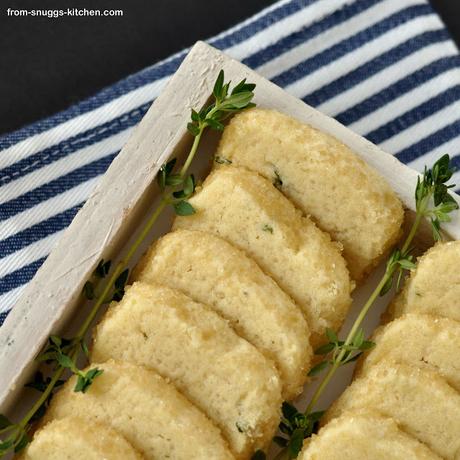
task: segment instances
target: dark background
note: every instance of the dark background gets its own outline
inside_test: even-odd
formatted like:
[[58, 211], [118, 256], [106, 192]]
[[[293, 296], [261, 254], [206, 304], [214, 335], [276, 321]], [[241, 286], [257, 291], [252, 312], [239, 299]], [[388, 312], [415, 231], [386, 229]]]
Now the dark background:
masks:
[[[3, 0], [0, 9], [0, 133], [7, 132], [63, 109], [75, 102], [93, 94], [100, 89], [185, 47], [192, 45], [196, 40], [207, 38], [220, 32], [275, 2], [268, 0], [124, 0]], [[75, 17], [54, 19], [42, 18], [7, 17], [6, 11], [8, 7], [16, 9], [55, 8], [77, 8], [124, 9], [124, 17]], [[431, 0], [432, 5], [440, 13], [458, 44], [460, 43], [460, 0]]]

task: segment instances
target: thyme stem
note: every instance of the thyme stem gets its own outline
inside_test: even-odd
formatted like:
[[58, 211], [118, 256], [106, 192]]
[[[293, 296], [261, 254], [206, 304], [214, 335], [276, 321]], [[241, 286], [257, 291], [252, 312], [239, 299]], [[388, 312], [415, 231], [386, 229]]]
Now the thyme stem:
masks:
[[[182, 179], [184, 178], [193, 160], [198, 148], [205, 127], [201, 125], [200, 126], [200, 130], [198, 134], [194, 137], [194, 139], [190, 152], [179, 173]], [[214, 113], [215, 110], [214, 110], [210, 112]]]
[[157, 220], [168, 203], [164, 195], [158, 206], [152, 214], [148, 221], [135, 241], [129, 249], [125, 257], [120, 261], [119, 261], [112, 274], [108, 280], [102, 292], [98, 297], [90, 313], [78, 331], [76, 338], [78, 339], [82, 339], [88, 330], [93, 320], [97, 314], [100, 308], [108, 297], [114, 283], [125, 267], [131, 260], [138, 248], [143, 242]]
[[54, 388], [57, 382], [62, 375], [65, 369], [64, 367], [58, 367], [54, 372], [51, 378], [50, 382], [39, 398], [28, 412], [19, 423], [18, 426], [24, 430], [31, 419], [34, 415], [47, 400]]
[[[186, 128], [195, 136], [189, 153], [179, 173], [168, 177], [174, 167], [175, 159], [164, 165], [160, 171], [163, 181], [159, 181], [162, 195], [159, 203], [128, 250], [126, 254], [117, 264], [100, 293], [96, 297], [94, 305], [73, 339], [67, 342], [56, 336], [50, 336], [51, 350], [44, 353], [47, 361], [55, 361], [56, 367], [49, 382], [43, 390], [41, 395], [18, 424], [10, 424], [0, 430], [0, 434], [10, 431], [14, 433], [5, 441], [0, 438], [0, 459], [11, 449], [20, 450], [28, 443], [27, 432], [30, 427], [30, 422], [43, 405], [47, 404], [65, 369], [70, 369], [79, 379], [74, 391], [85, 391], [92, 382], [102, 371], [96, 368], [84, 373], [76, 365], [81, 351], [88, 352], [84, 339], [102, 305], [119, 295], [123, 296], [123, 289], [127, 279], [127, 267], [167, 205], [172, 204], [179, 215], [188, 215], [194, 212], [193, 207], [183, 199], [193, 194], [195, 185], [193, 176], [187, 177], [187, 173], [196, 154], [203, 134], [208, 127], [218, 130], [223, 130], [222, 121], [232, 114], [253, 106], [251, 102], [255, 85], [241, 81], [229, 92], [230, 83], [224, 83], [224, 74], [221, 70], [215, 83], [213, 91], [215, 102], [198, 112], [192, 110], [191, 121]], [[103, 276], [109, 271], [110, 261], [105, 264], [101, 260]], [[182, 184], [185, 190], [173, 192], [175, 186]], [[91, 293], [95, 291], [93, 283], [89, 283]], [[112, 298], [112, 289], [116, 292]], [[172, 189], [167, 190], [166, 185]], [[124, 279], [122, 284], [120, 278]]]
[[[76, 334], [76, 341], [83, 339], [96, 315], [106, 299], [109, 295], [115, 281], [121, 273], [126, 265], [130, 262], [133, 256], [148, 234], [168, 203], [165, 193], [158, 206], [152, 214], [147, 223], [146, 223], [138, 237], [129, 249], [125, 257], [117, 265], [115, 269], [105, 285], [104, 289], [98, 297], [90, 313]], [[64, 371], [66, 369], [60, 366], [53, 374], [50, 382], [42, 394], [18, 425], [24, 429], [30, 420], [39, 409], [47, 400]], [[200, 132], [200, 138], [196, 137], [193, 144], [192, 149], [187, 159], [188, 160], [193, 157], [197, 150], [202, 131]], [[72, 354], [73, 361], [75, 362], [80, 354], [77, 347]], [[186, 163], [179, 173], [183, 176], [189, 167], [185, 168]]]
[[[348, 335], [345, 341], [345, 346], [349, 345], [351, 344], [356, 333], [369, 310], [379, 295], [383, 287], [393, 275], [394, 271], [390, 272], [387, 271], [361, 310]], [[305, 415], [311, 413], [318, 400], [333, 376], [341, 364], [341, 362], [346, 353], [345, 347], [340, 352], [337, 359], [331, 366], [321, 383], [316, 390], [305, 411]]]
[[[337, 359], [333, 363], [313, 395], [312, 398], [305, 411], [305, 415], [308, 415], [313, 409], [321, 395], [329, 383], [335, 373], [340, 366], [347, 351], [346, 347], [352, 343], [355, 336], [363, 321], [384, 287], [393, 276], [398, 266], [396, 265], [388, 265], [386, 270], [380, 281], [364, 305], [360, 312], [347, 336], [344, 345], [339, 354]], [[401, 252], [406, 253], [410, 247], [417, 232], [420, 226], [422, 219], [426, 212], [428, 204], [428, 200], [426, 200], [416, 213], [416, 217], [412, 225], [409, 233], [402, 247]]]
[[[76, 335], [76, 339], [82, 339], [85, 335], [103, 303], [109, 295], [113, 285], [118, 277], [130, 262], [132, 258], [151, 230], [165, 208], [169, 203], [168, 194], [164, 192], [159, 204], [143, 228], [141, 232], [129, 249], [126, 255], [122, 260], [118, 262], [117, 266], [108, 280], [102, 292], [98, 297], [90, 313]], [[197, 151], [205, 126], [200, 126], [199, 134], [195, 137], [190, 151], [185, 162], [180, 171], [180, 178], [184, 178]]]
[[280, 424], [280, 432], [289, 435], [288, 439], [279, 436], [274, 439], [284, 447], [276, 458], [281, 460], [287, 457], [291, 459], [296, 458], [302, 447], [301, 440], [312, 435], [323, 412], [313, 412], [313, 409], [339, 367], [355, 360], [366, 350], [373, 346], [372, 342], [364, 340], [364, 332], [361, 326], [366, 316], [378, 297], [383, 295], [389, 291], [393, 284], [396, 273], [399, 273], [395, 284], [398, 286], [404, 270], [412, 270], [416, 268], [414, 257], [410, 254], [413, 241], [424, 218], [431, 222], [434, 241], [441, 240], [441, 223], [450, 221], [450, 213], [460, 207], [453, 196], [449, 194], [449, 190], [454, 185], [447, 185], [453, 174], [449, 156], [444, 154], [434, 165], [432, 169], [425, 168], [423, 175], [418, 177], [415, 192], [415, 203], [416, 215], [409, 232], [401, 248], [395, 249], [388, 259], [385, 271], [378, 284], [362, 307], [344, 342], [340, 341], [335, 331], [329, 330], [325, 331], [329, 342], [318, 348], [314, 353], [324, 355], [332, 355], [329, 359], [324, 360], [312, 368], [309, 375], [313, 375], [327, 368], [327, 372], [316, 389], [307, 407], [304, 412], [300, 412], [294, 407], [284, 402], [283, 407], [283, 418]]

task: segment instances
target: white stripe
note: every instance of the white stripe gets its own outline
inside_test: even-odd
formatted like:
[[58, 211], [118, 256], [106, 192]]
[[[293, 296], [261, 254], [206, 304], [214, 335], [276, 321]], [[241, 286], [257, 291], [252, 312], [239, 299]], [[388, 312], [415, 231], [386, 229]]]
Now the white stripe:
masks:
[[460, 118], [460, 101], [457, 101], [444, 109], [435, 113], [431, 116], [415, 124], [388, 140], [378, 145], [383, 149], [391, 153], [396, 153], [410, 146], [421, 139], [430, 135], [450, 124], [456, 121]]
[[291, 2], [291, 0], [281, 0], [265, 8], [259, 12], [234, 26], [212, 37], [213, 40], [217, 40], [223, 38], [232, 34], [246, 26], [256, 21], [260, 18], [281, 7]]
[[129, 128], [113, 136], [79, 150], [48, 165], [22, 177], [1, 188], [0, 204], [18, 197], [34, 189], [50, 182], [87, 164], [104, 157], [117, 151], [126, 143], [133, 128]]
[[[409, 163], [410, 167], [420, 172], [423, 172], [424, 166], [428, 166], [432, 164], [443, 155], [447, 153], [452, 157], [455, 156], [460, 155], [460, 135], [438, 146], [432, 150], [428, 153], [420, 157]], [[456, 183], [460, 186], [460, 180], [454, 181]]]
[[286, 89], [292, 94], [299, 97], [303, 97], [324, 86], [325, 82], [332, 82], [355, 69], [395, 47], [404, 43], [410, 39], [418, 35], [423, 31], [438, 30], [440, 25], [438, 18], [433, 15], [416, 18], [393, 29], [373, 40], [368, 42], [352, 52], [320, 68], [306, 77], [289, 85]]
[[9, 255], [0, 260], [0, 278], [3, 277], [9, 273], [20, 269], [33, 262], [43, 257], [46, 257], [51, 251], [64, 231], [65, 230], [61, 230], [33, 243], [26, 247]]
[[37, 205], [33, 208], [27, 209], [19, 213], [4, 221], [0, 221], [0, 238], [3, 239], [7, 238], [40, 222], [60, 213], [79, 204], [86, 200], [91, 192], [98, 182], [101, 176], [98, 176]]
[[[268, 78], [272, 78], [279, 74], [286, 69], [294, 67], [305, 60], [314, 56], [334, 45], [348, 39], [357, 33], [368, 28], [387, 17], [403, 8], [400, 0], [388, 0], [390, 1], [381, 2], [370, 8], [316, 36], [302, 43], [296, 47], [276, 57], [270, 61], [258, 67], [257, 71]], [[408, 0], [407, 5], [420, 4], [420, 0]], [[314, 17], [316, 22], [325, 18]], [[320, 2], [325, 4], [328, 2]]]
[[[6, 167], [47, 147], [58, 143], [92, 127], [105, 123], [156, 98], [166, 84], [169, 77], [165, 77], [128, 93], [90, 112], [78, 116], [44, 132], [30, 137], [0, 152], [0, 168]], [[272, 32], [281, 38], [283, 36], [278, 26], [279, 22], [285, 21], [288, 26], [283, 33], [287, 35], [298, 28], [301, 21], [305, 19], [305, 11], [310, 11], [310, 8], [324, 7], [325, 2], [320, 1], [269, 27], [262, 32], [265, 38], [270, 37]], [[266, 45], [266, 41], [260, 39], [258, 46], [251, 44], [251, 51], [244, 51], [244, 42], [239, 49], [237, 45], [229, 50], [231, 54], [241, 59], [248, 55], [244, 53], [255, 52]], [[392, 11], [385, 1], [386, 11]], [[415, 0], [407, 0], [413, 3], [420, 3]], [[286, 67], [278, 67], [278, 71], [285, 69]], [[340, 4], [344, 0], [338, 0]], [[289, 19], [293, 21], [291, 26]], [[324, 38], [320, 41], [324, 43]], [[392, 2], [397, 0], [388, 0]], [[261, 73], [265, 74], [262, 69]]]
[[[32, 136], [0, 152], [0, 168], [6, 167], [37, 152], [89, 129], [109, 121], [156, 98], [165, 86], [170, 76], [168, 76], [129, 92], [118, 98], [109, 102], [94, 110], [73, 118], [46, 131]], [[286, 36], [298, 27], [304, 17], [304, 11], [311, 9], [305, 8], [283, 20], [286, 25]], [[263, 30], [264, 37], [268, 37], [272, 33], [282, 36], [277, 22]], [[246, 42], [242, 43], [242, 49], [237, 46], [230, 48], [230, 53], [241, 54]], [[220, 35], [225, 36], [229, 35], [232, 31], [240, 29], [245, 23], [243, 23]], [[279, 5], [267, 9], [255, 16], [256, 20]], [[261, 41], [253, 51], [254, 52], [264, 47], [267, 42]], [[176, 57], [179, 53], [162, 62], [166, 62]], [[252, 22], [255, 18], [251, 18], [246, 23]], [[241, 55], [240, 59], [247, 56]], [[292, 25], [289, 20], [293, 20]]]
[[347, 4], [354, 3], [350, 0], [337, 0], [321, 1], [312, 4], [292, 15], [280, 20], [269, 27], [253, 35], [245, 41], [226, 49], [226, 52], [236, 59], [242, 59], [253, 54], [261, 49], [261, 43], [264, 48], [286, 37], [292, 33], [306, 27], [332, 13], [338, 9], [343, 7]]
[[[359, 84], [345, 91], [317, 107], [318, 110], [333, 116], [345, 110], [358, 104], [364, 100], [386, 88], [400, 79], [412, 74], [423, 67], [443, 57], [458, 55], [453, 43], [447, 43], [443, 42], [430, 45], [414, 53], [400, 61], [386, 68]], [[352, 129], [356, 129], [352, 126], [359, 126], [360, 119], [355, 124], [348, 126]], [[368, 131], [373, 128], [366, 128]]]
[[[169, 76], [132, 91], [90, 112], [78, 116], [44, 132], [30, 137], [0, 152], [0, 168], [6, 167], [47, 147], [58, 143], [81, 132], [111, 120], [157, 97], [167, 82]], [[268, 37], [282, 37], [288, 35], [299, 28], [309, 16], [316, 20], [316, 8], [319, 14], [328, 2], [320, 1], [276, 23], [255, 35], [260, 38], [252, 43], [250, 39], [227, 50], [232, 56], [242, 59], [250, 53], [256, 52], [266, 46]], [[342, 0], [330, 0], [339, 5], [349, 3]], [[280, 22], [285, 24], [284, 30], [279, 26]], [[240, 23], [234, 30], [242, 28]], [[222, 36], [227, 36], [231, 32], [225, 32]], [[264, 12], [262, 12], [257, 17], [263, 16]], [[253, 18], [247, 22], [253, 22]], [[266, 11], [270, 11], [269, 7]]]
[[7, 311], [11, 309], [19, 298], [22, 292], [25, 288], [26, 284], [23, 285], [18, 287], [2, 295], [0, 295], [0, 313], [2, 313]]
[[[90, 128], [111, 120], [155, 98], [167, 82], [167, 77], [130, 92], [92, 111], [74, 118], [43, 133], [31, 137], [0, 153], [0, 169], [49, 146], [56, 144]], [[300, 96], [309, 93], [396, 45], [421, 32], [442, 27], [437, 16], [424, 16], [411, 21], [393, 30], [344, 57], [337, 60], [290, 86], [289, 91]], [[421, 4], [420, 0], [386, 0], [366, 11], [285, 53], [259, 68], [259, 72], [268, 77], [273, 76], [290, 67], [371, 25], [370, 20], [377, 22], [398, 10], [411, 4]], [[322, 105], [321, 110], [330, 113], [337, 112], [362, 100], [399, 78], [410, 73], [436, 58], [457, 52], [451, 41], [432, 45], [395, 64]], [[6, 201], [105, 155], [121, 148], [129, 134], [131, 129], [74, 153], [2, 188], [1, 199]], [[277, 22], [227, 50], [233, 57], [241, 59], [305, 26], [352, 2], [345, 0], [330, 0], [315, 3]], [[5, 238], [76, 205], [86, 199], [99, 178], [97, 177], [18, 214], [0, 224], [0, 238]], [[459, 79], [459, 70], [447, 72], [381, 108], [366, 118], [355, 123], [354, 130], [365, 132], [372, 130], [456, 83]], [[456, 103], [381, 144], [385, 150], [393, 150], [393, 145], [401, 149], [458, 119], [460, 103]], [[0, 260], [0, 277], [48, 254], [62, 230]], [[445, 152], [453, 154], [460, 153], [460, 135], [410, 164], [420, 170], [423, 164], [432, 164], [431, 159]], [[11, 308], [25, 286], [21, 286], [0, 297], [0, 312]], [[279, 7], [280, 2], [218, 36], [223, 37]], [[460, 184], [460, 171], [453, 177]]]
[[0, 152], [0, 169], [12, 164], [50, 146], [70, 138], [95, 126], [98, 126], [124, 114], [156, 98], [163, 88], [167, 81], [167, 78], [163, 78], [128, 93], [90, 112], [85, 113], [54, 127], [49, 130], [39, 134], [34, 135]]
[[399, 116], [425, 102], [429, 99], [438, 95], [444, 91], [456, 85], [460, 80], [460, 69], [453, 69], [404, 94], [377, 110], [367, 117], [352, 124], [349, 128], [358, 133], [364, 135], [380, 127], [393, 120]]

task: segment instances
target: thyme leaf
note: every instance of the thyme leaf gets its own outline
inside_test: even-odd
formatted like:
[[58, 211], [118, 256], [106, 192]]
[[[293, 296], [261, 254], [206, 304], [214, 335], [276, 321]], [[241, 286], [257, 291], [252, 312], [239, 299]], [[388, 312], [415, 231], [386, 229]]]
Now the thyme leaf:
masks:
[[[102, 305], [112, 300], [122, 300], [130, 271], [126, 267], [147, 236], [166, 206], [172, 205], [177, 214], [184, 215], [192, 215], [195, 211], [193, 207], [187, 200], [195, 192], [195, 178], [187, 173], [200, 144], [201, 138], [206, 129], [222, 130], [226, 119], [234, 113], [255, 106], [252, 102], [255, 85], [242, 80], [230, 92], [230, 82], [225, 83], [224, 73], [222, 70], [215, 81], [213, 92], [214, 101], [198, 111], [192, 109], [187, 129], [193, 137], [193, 143], [187, 158], [179, 171], [175, 171], [177, 160], [173, 158], [160, 167], [156, 180], [163, 197], [159, 204], [149, 217], [138, 237], [128, 249], [127, 254], [114, 268], [110, 261], [100, 261], [93, 275], [99, 280], [109, 277], [99, 293], [96, 287], [96, 283], [89, 279], [83, 288], [85, 298], [94, 302], [90, 312], [73, 339], [65, 339], [54, 335], [50, 337], [46, 348], [36, 359], [54, 366], [52, 376], [45, 379], [42, 375], [27, 386], [41, 391], [41, 395], [18, 424], [13, 424], [4, 416], [0, 415], [0, 458], [12, 451], [18, 452], [24, 448], [29, 441], [28, 433], [31, 421], [43, 414], [53, 394], [54, 389], [63, 382], [60, 378], [66, 369], [77, 375], [77, 382], [74, 391], [85, 393], [94, 381], [103, 371], [97, 368], [92, 368], [85, 372], [79, 369], [76, 364], [79, 354], [87, 355], [88, 351], [84, 338]], [[254, 454], [256, 460], [266, 458], [261, 451]]]
[[305, 414], [301, 412], [293, 405], [285, 401], [282, 406], [282, 415], [279, 429], [284, 436], [278, 436], [273, 440], [285, 449], [289, 459], [293, 459], [296, 458], [302, 447], [303, 441], [306, 437], [310, 437], [314, 433], [316, 433], [319, 427], [319, 422], [324, 412], [322, 411]]
[[[433, 165], [432, 169], [425, 168], [422, 176], [418, 178], [415, 194], [416, 206], [417, 213], [430, 220], [432, 228], [433, 238], [437, 241], [442, 240], [442, 235], [440, 231], [441, 224], [451, 220], [450, 213], [459, 208], [458, 204], [448, 190], [455, 186], [454, 184], [446, 185], [453, 175], [454, 170], [450, 163], [450, 157], [446, 153]], [[429, 206], [432, 202], [435, 206]]]
[[90, 281], [86, 281], [83, 287], [83, 292], [87, 300], [93, 300], [95, 296], [94, 288], [94, 284]]
[[103, 372], [103, 370], [97, 368], [89, 369], [86, 373], [79, 372], [76, 385], [74, 389], [75, 392], [81, 392], [85, 393], [93, 382], [96, 377], [100, 376]]
[[371, 349], [376, 343], [364, 339], [364, 332], [361, 327], [356, 333], [349, 344], [347, 344], [343, 341], [339, 340], [337, 335], [333, 330], [329, 329], [326, 330], [326, 336], [329, 340], [328, 342], [320, 346], [314, 351], [316, 355], [323, 355], [328, 356], [324, 360], [315, 365], [310, 371], [308, 375], [310, 376], [314, 376], [331, 366], [335, 365], [340, 366], [356, 361], [364, 351]]
[[112, 300], [116, 301], [120, 301], [123, 297], [125, 292], [125, 287], [128, 280], [129, 273], [129, 269], [125, 269], [119, 274], [114, 283], [114, 292], [112, 298]]
[[105, 261], [102, 258], [95, 270], [95, 275], [100, 278], [105, 278], [108, 274], [110, 270], [111, 264], [111, 260]]
[[232, 164], [232, 161], [224, 157], [216, 155], [214, 159], [215, 162], [219, 164], [223, 164], [227, 165]]
[[268, 232], [272, 234], [273, 234], [273, 228], [272, 226], [268, 224], [264, 224], [262, 228], [263, 231]]
[[[415, 259], [411, 254], [411, 246], [423, 218], [430, 219], [434, 240], [442, 239], [441, 228], [442, 223], [451, 221], [450, 214], [459, 208], [458, 204], [449, 192], [453, 185], [447, 185], [453, 174], [449, 156], [445, 155], [435, 162], [431, 169], [425, 168], [423, 175], [419, 176], [415, 189], [415, 197], [416, 217], [402, 247], [394, 250], [388, 259], [385, 271], [379, 283], [363, 306], [344, 341], [340, 340], [335, 332], [331, 330], [326, 331], [327, 342], [316, 349], [315, 353], [326, 358], [311, 369], [308, 375], [315, 375], [328, 369], [312, 397], [305, 411], [301, 413], [294, 407], [287, 404], [283, 405], [283, 417], [279, 430], [288, 437], [277, 438], [276, 442], [282, 445], [283, 449], [277, 458], [296, 458], [302, 447], [300, 440], [301, 434], [305, 438], [310, 436], [313, 432], [311, 419], [317, 417], [313, 410], [321, 395], [332, 379], [338, 368], [359, 358], [362, 353], [374, 346], [373, 342], [366, 340], [361, 325], [364, 319], [378, 297], [387, 293], [393, 285], [395, 280], [398, 288], [404, 271], [416, 269]], [[299, 430], [305, 425], [304, 432]]]

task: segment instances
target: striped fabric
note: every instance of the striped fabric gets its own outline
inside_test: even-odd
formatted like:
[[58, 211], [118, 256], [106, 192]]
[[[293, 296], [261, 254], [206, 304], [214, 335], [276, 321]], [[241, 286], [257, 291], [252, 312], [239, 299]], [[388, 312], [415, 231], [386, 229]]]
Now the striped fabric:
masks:
[[[278, 3], [245, 22], [210, 40], [210, 44], [227, 52], [307, 103], [332, 116], [415, 168], [420, 169], [443, 153], [450, 153], [460, 166], [460, 57], [443, 24], [425, 0], [287, 0]], [[186, 49], [168, 59], [127, 78], [61, 113], [0, 138], [0, 325], [12, 307], [27, 282], [31, 279], [105, 170], [186, 54]], [[455, 178], [460, 184], [460, 171]]]

